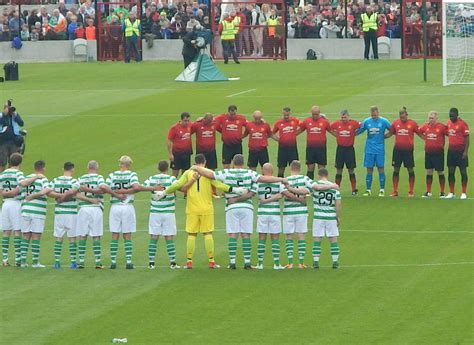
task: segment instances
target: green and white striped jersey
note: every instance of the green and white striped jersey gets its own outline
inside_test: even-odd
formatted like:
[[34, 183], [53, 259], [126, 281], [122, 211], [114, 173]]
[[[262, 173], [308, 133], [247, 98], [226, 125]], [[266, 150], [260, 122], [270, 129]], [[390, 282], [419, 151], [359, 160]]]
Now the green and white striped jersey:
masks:
[[[246, 187], [251, 191], [257, 193], [256, 184], [258, 179], [260, 175], [256, 172], [248, 169], [237, 169], [234, 168], [230, 169], [225, 169], [215, 172], [215, 179], [233, 187]], [[242, 202], [231, 204], [230, 205], [226, 203], [225, 211], [227, 211], [238, 208], [247, 208], [253, 210], [253, 204], [251, 198]], [[225, 193], [225, 198], [227, 199], [237, 197], [236, 193]]]
[[[8, 192], [18, 187], [20, 182], [22, 182], [25, 178], [23, 172], [17, 169], [9, 168], [5, 170], [0, 174], [0, 189]], [[22, 195], [20, 192], [17, 196], [11, 197], [4, 197], [4, 200], [10, 199], [17, 200], [22, 200]]]
[[[46, 189], [49, 189], [49, 183], [47, 178], [43, 178], [41, 179], [36, 179], [31, 185], [22, 188], [23, 203], [21, 209], [21, 215], [36, 218], [45, 219], [47, 212], [47, 196], [45, 195], [39, 198], [34, 199], [30, 201], [26, 201], [23, 199], [27, 196], [38, 193]], [[31, 174], [25, 177], [27, 179], [35, 176], [37, 174]]]
[[[308, 215], [308, 210], [307, 205], [303, 204], [287, 198], [285, 198], [284, 202], [283, 215]], [[311, 192], [312, 188], [313, 181], [308, 177], [304, 175], [292, 175], [287, 177], [289, 186], [295, 188], [305, 188]], [[298, 197], [303, 199], [306, 197], [303, 195]]]
[[[287, 189], [280, 183], [257, 183], [257, 194], [259, 199], [262, 200], [268, 199], [276, 195], [276, 194], [284, 192]], [[257, 215], [273, 215], [280, 216], [280, 199], [277, 200], [263, 204], [259, 204], [257, 211]]]
[[[151, 199], [150, 213], [175, 213], [175, 194], [170, 194], [158, 201]], [[177, 181], [176, 177], [166, 174], [158, 174], [149, 177], [143, 184], [147, 187], [152, 187], [160, 185], [167, 188]]]
[[[336, 220], [336, 200], [340, 200], [341, 196], [340, 192], [334, 189], [330, 189], [325, 191], [313, 191], [314, 217], [314, 219], [325, 220]], [[314, 183], [321, 185], [328, 184], [332, 183], [329, 181], [319, 180]]]
[[[55, 192], [60, 193], [65, 193], [71, 190], [79, 190], [80, 188], [79, 182], [74, 178], [70, 176], [60, 176], [53, 179], [50, 183], [49, 188]], [[78, 210], [77, 209], [78, 204], [76, 199], [74, 198], [71, 200], [60, 203], [56, 202], [55, 207], [55, 214], [77, 214]]]
[[[105, 181], [103, 176], [95, 173], [87, 174], [81, 176], [78, 180], [80, 186], [85, 186], [92, 189], [99, 189], [100, 185], [105, 185]], [[85, 196], [89, 198], [99, 199], [101, 204], [94, 204], [87, 201], [79, 200], [79, 207], [99, 207], [104, 208], [104, 194], [84, 193]]]
[[[124, 189], [129, 189], [135, 184], [140, 184], [136, 173], [128, 170], [126, 171], [117, 171], [110, 173], [106, 181], [107, 185], [113, 190]], [[134, 201], [134, 194], [128, 194], [126, 200], [122, 201], [112, 196], [111, 197], [110, 202], [112, 205], [117, 204], [132, 204]]]

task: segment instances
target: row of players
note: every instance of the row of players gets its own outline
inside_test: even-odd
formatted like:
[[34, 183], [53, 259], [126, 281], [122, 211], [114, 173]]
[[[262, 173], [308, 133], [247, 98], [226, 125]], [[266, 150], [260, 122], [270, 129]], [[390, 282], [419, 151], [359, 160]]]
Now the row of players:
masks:
[[336, 175], [336, 183], [340, 186], [344, 166], [348, 169], [353, 195], [357, 194], [357, 184], [354, 169], [356, 165], [356, 156], [354, 148], [355, 137], [367, 130], [363, 165], [367, 169], [365, 197], [371, 194], [372, 179], [374, 167], [378, 168], [380, 187], [380, 197], [385, 195], [385, 139], [395, 135], [392, 163], [394, 168], [392, 177], [393, 189], [391, 196], [398, 196], [399, 172], [402, 164], [407, 168], [409, 176], [409, 185], [408, 196], [412, 198], [415, 181], [414, 164], [414, 135], [418, 135], [425, 143], [426, 192], [423, 197], [430, 197], [434, 170], [438, 172], [440, 184], [440, 196], [445, 198], [444, 153], [446, 135], [449, 142], [447, 158], [448, 178], [450, 191], [446, 198], [453, 198], [455, 189], [455, 168], [459, 167], [462, 183], [461, 199], [466, 199], [469, 138], [469, 126], [460, 118], [457, 107], [449, 110], [449, 119], [446, 125], [439, 122], [435, 111], [429, 111], [427, 123], [421, 126], [409, 118], [407, 109], [403, 107], [399, 112], [399, 118], [392, 123], [380, 116], [377, 106], [370, 107], [370, 116], [361, 122], [351, 119], [347, 110], [340, 111], [341, 119], [330, 123], [318, 106], [311, 107], [311, 116], [303, 120], [291, 116], [291, 108], [285, 107], [282, 112], [282, 119], [277, 120], [272, 128], [263, 118], [262, 112], [256, 110], [253, 115], [253, 121], [248, 121], [245, 116], [237, 114], [237, 106], [230, 105], [227, 113], [214, 117], [209, 113], [191, 124], [189, 112], [182, 113], [180, 121], [172, 126], [168, 133], [168, 150], [174, 176], [178, 176], [180, 170], [185, 171], [190, 167], [190, 158], [193, 152], [192, 135], [196, 135], [196, 152], [205, 155], [210, 169], [217, 169], [216, 142], [216, 131], [221, 133], [222, 145], [222, 161], [224, 168], [228, 168], [233, 156], [242, 153], [242, 139], [248, 136], [248, 168], [255, 170], [257, 166], [269, 162], [268, 147], [270, 138], [278, 142], [278, 176], [284, 176], [285, 168], [294, 160], [298, 160], [297, 136], [306, 131], [306, 154], [307, 176], [313, 180], [315, 167], [325, 168], [327, 164], [327, 133], [335, 136], [337, 144], [335, 159]]
[[[210, 268], [219, 268], [214, 259], [214, 242], [212, 234], [214, 228], [213, 187], [225, 191], [226, 205], [226, 230], [228, 234], [229, 268], [236, 269], [237, 238], [241, 235], [245, 269], [254, 268], [250, 263], [251, 253], [250, 235], [253, 231], [253, 204], [251, 199], [257, 194], [259, 200], [257, 226], [259, 237], [257, 252], [258, 262], [256, 268], [263, 268], [266, 237], [270, 234], [274, 269], [293, 268], [294, 235], [298, 238], [298, 267], [305, 268], [306, 240], [308, 211], [305, 198], [311, 193], [314, 201], [313, 242], [312, 254], [315, 268], [319, 267], [322, 237], [327, 236], [331, 243], [331, 252], [334, 268], [338, 267], [339, 247], [337, 241], [341, 198], [338, 186], [327, 180], [328, 174], [326, 169], [319, 170], [319, 180], [315, 182], [300, 173], [301, 167], [298, 161], [291, 162], [291, 176], [284, 178], [273, 176], [273, 168], [270, 163], [263, 164], [262, 175], [245, 168], [243, 155], [236, 155], [233, 160], [233, 168], [215, 172], [206, 168], [205, 155], [196, 154], [195, 165], [178, 180], [168, 173], [168, 161], [159, 161], [158, 174], [151, 176], [141, 185], [135, 172], [130, 171], [132, 160], [127, 156], [122, 156], [119, 161], [119, 170], [112, 173], [105, 180], [99, 173], [99, 164], [95, 161], [89, 161], [87, 173], [78, 179], [74, 179], [74, 164], [69, 162], [64, 163], [64, 174], [49, 181], [45, 176], [45, 161], [37, 161], [34, 165], [35, 172], [25, 177], [20, 168], [22, 156], [16, 152], [9, 158], [9, 168], [0, 174], [0, 187], [4, 200], [1, 217], [3, 233], [2, 244], [3, 266], [9, 266], [9, 252], [10, 236], [14, 236], [15, 265], [21, 267], [27, 267], [27, 255], [31, 244], [33, 268], [45, 267], [39, 262], [41, 236], [44, 230], [47, 211], [47, 197], [55, 198], [54, 237], [54, 268], [60, 269], [63, 237], [69, 238], [70, 268], [85, 268], [86, 238], [91, 237], [96, 269], [102, 269], [101, 252], [101, 239], [103, 235], [103, 209], [104, 193], [110, 194], [110, 204], [109, 225], [112, 236], [110, 244], [111, 270], [116, 268], [120, 234], [123, 236], [127, 270], [134, 268], [132, 261], [132, 233], [136, 232], [136, 217], [133, 202], [135, 193], [142, 191], [152, 192], [149, 221], [149, 268], [154, 269], [159, 235], [164, 237], [171, 269], [178, 268], [174, 240], [176, 233], [175, 204], [175, 194], [177, 190], [187, 193], [186, 220], [187, 248], [185, 268], [191, 268], [197, 233], [203, 233]], [[285, 266], [280, 265], [280, 250], [279, 237], [282, 230], [279, 201], [284, 197], [283, 220], [283, 231], [286, 237], [285, 247], [289, 263]]]

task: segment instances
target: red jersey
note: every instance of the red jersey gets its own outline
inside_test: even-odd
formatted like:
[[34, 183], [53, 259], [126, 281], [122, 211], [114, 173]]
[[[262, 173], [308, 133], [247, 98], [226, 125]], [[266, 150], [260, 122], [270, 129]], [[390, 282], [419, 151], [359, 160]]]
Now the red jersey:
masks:
[[173, 144], [172, 149], [172, 154], [185, 153], [192, 152], [191, 128], [191, 125], [183, 127], [179, 121], [169, 129], [168, 136], [168, 140], [172, 141]]
[[277, 120], [274, 125], [273, 130], [273, 134], [279, 133], [279, 145], [283, 147], [294, 147], [298, 144], [296, 144], [297, 129], [300, 123], [300, 120], [294, 117], [290, 117], [288, 121], [284, 119]]
[[444, 151], [445, 141], [445, 137], [447, 133], [447, 130], [445, 125], [439, 122], [431, 126], [429, 123], [426, 123], [418, 129], [418, 133], [419, 133], [423, 136], [425, 143], [425, 152], [431, 153]]
[[248, 122], [245, 131], [245, 135], [249, 134], [249, 141], [248, 143], [249, 151], [258, 151], [263, 149], [268, 146], [268, 139], [272, 134], [270, 126], [268, 123], [262, 122], [258, 124], [254, 122]]
[[242, 115], [236, 115], [233, 119], [227, 114], [221, 114], [215, 118], [216, 123], [218, 123], [217, 131], [221, 132], [222, 140], [224, 143], [229, 145], [234, 144], [240, 144], [242, 141], [243, 133], [242, 129], [246, 126], [247, 122], [246, 118]]
[[346, 121], [346, 122], [339, 120], [332, 123], [330, 127], [332, 131], [334, 131], [336, 135], [336, 141], [338, 146], [349, 147], [353, 146], [357, 130], [360, 126], [360, 122], [353, 120]]
[[401, 150], [413, 150], [414, 146], [414, 135], [418, 130], [418, 126], [416, 122], [410, 119], [405, 122], [403, 122], [399, 119], [393, 122], [389, 131], [395, 135], [395, 143], [394, 148]]
[[465, 145], [465, 137], [469, 136], [469, 128], [466, 122], [464, 122], [459, 116], [456, 122], [448, 121], [447, 126], [448, 144], [449, 142], [448, 149], [454, 151], [464, 151]]
[[196, 152], [209, 152], [215, 150], [215, 135], [218, 125], [214, 121], [207, 125], [205, 125], [203, 121], [197, 121], [192, 124], [191, 129], [191, 134], [196, 134]]
[[330, 130], [330, 125], [329, 121], [325, 118], [321, 116], [315, 121], [312, 117], [307, 118], [301, 122], [300, 127], [302, 130], [306, 130], [307, 134], [307, 147], [325, 147], [327, 138], [326, 137], [326, 132]]

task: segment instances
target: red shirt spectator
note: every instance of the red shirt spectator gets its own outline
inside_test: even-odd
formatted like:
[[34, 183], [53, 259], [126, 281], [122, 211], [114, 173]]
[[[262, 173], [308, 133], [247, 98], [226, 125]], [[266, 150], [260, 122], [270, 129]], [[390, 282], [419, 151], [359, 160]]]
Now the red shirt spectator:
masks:
[[215, 150], [215, 134], [218, 126], [217, 123], [211, 120], [207, 122], [205, 118], [204, 120], [194, 122], [191, 126], [191, 134], [196, 134], [196, 150], [199, 154], [199, 152], [210, 152]]
[[172, 154], [187, 153], [192, 152], [191, 128], [191, 124], [182, 125], [181, 120], [171, 127], [168, 133], [168, 140], [172, 142]]
[[76, 39], [79, 38], [85, 39], [86, 38], [85, 33], [85, 29], [83, 27], [79, 26], [80, 27], [77, 27], [75, 31], [76, 37]]
[[447, 129], [445, 125], [438, 122], [434, 124], [426, 123], [420, 127], [419, 126], [418, 132], [422, 135], [425, 142], [425, 152], [429, 153], [433, 153], [440, 152], [444, 151], [445, 141], [445, 137], [447, 133]]
[[279, 146], [284, 147], [296, 147], [297, 143], [296, 144], [297, 131], [300, 124], [300, 120], [294, 117], [287, 117], [289, 118], [284, 118], [276, 121], [273, 128], [272, 133], [274, 134], [278, 133], [279, 137]]
[[447, 126], [448, 144], [449, 142], [448, 149], [452, 151], [465, 151], [465, 139], [469, 134], [469, 128], [466, 122], [464, 122], [459, 116], [455, 122], [448, 120]]
[[326, 134], [327, 131], [330, 131], [330, 124], [328, 120], [322, 116], [318, 115], [307, 118], [300, 124], [300, 132], [307, 131], [307, 147], [325, 147], [327, 139]]
[[353, 120], [344, 121], [340, 120], [337, 120], [330, 125], [331, 131], [335, 134], [336, 138], [337, 145], [344, 147], [349, 147], [353, 146], [356, 134], [356, 130], [360, 127], [360, 122]]
[[408, 119], [405, 121], [398, 119], [392, 123], [392, 125], [389, 132], [395, 135], [395, 143], [394, 148], [400, 150], [413, 150], [414, 146], [414, 135], [418, 130], [418, 126], [414, 120]]
[[242, 115], [234, 113], [230, 114], [227, 113], [216, 116], [215, 120], [218, 125], [217, 129], [221, 134], [222, 141], [227, 145], [238, 144], [242, 143], [243, 133], [243, 127], [246, 127], [247, 122], [246, 118]]
[[268, 138], [271, 137], [272, 133], [270, 126], [268, 123], [262, 121], [258, 123], [256, 122], [248, 122], [244, 133], [244, 137], [249, 135], [249, 141], [248, 143], [249, 151], [259, 151], [268, 147]]

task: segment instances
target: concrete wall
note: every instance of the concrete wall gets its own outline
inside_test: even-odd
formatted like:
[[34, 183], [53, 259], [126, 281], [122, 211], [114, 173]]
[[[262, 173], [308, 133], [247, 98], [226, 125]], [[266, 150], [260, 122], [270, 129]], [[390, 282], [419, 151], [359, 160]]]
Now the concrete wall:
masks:
[[[297, 60], [306, 59], [306, 54], [308, 49], [312, 49], [321, 54], [323, 54], [317, 58], [328, 59], [363, 59], [364, 49], [364, 43], [363, 39], [287, 39], [287, 56], [288, 60]], [[382, 54], [380, 56], [381, 59], [401, 59], [401, 39], [391, 39], [391, 52], [390, 57]], [[379, 51], [382, 49], [380, 46]]]
[[181, 39], [177, 40], [168, 40], [159, 39], [155, 40], [152, 48], [148, 48], [147, 44], [143, 39], [142, 44], [142, 53], [144, 61], [155, 60], [182, 60], [182, 55], [181, 53], [183, 45], [183, 41]]
[[[11, 42], [0, 42], [0, 63], [4, 63], [10, 61], [15, 61], [19, 63], [34, 62], [69, 62], [73, 61], [73, 53], [72, 49], [73, 45], [73, 41], [66, 41], [49, 41], [23, 42], [22, 48], [18, 50], [11, 47]], [[97, 60], [97, 54], [96, 41], [88, 41], [89, 62]], [[82, 61], [84, 57], [78, 57], [77, 60]]]

